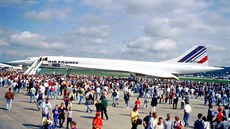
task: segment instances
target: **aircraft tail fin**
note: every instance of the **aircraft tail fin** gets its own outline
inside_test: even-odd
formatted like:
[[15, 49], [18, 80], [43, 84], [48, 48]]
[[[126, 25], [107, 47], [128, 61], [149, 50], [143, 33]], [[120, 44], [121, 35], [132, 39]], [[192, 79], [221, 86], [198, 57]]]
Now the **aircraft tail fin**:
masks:
[[197, 64], [204, 65], [208, 66], [208, 59], [207, 50], [205, 46], [195, 46], [193, 47], [178, 57], [167, 61], [163, 61], [166, 63], [174, 63], [189, 64]]

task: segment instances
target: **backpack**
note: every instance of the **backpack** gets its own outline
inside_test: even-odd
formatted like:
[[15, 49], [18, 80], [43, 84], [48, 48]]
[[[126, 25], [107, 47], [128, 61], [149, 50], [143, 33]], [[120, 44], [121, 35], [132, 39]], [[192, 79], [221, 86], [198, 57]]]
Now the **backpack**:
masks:
[[71, 101], [73, 101], [74, 100], [73, 95], [71, 95], [70, 100]]
[[115, 90], [112, 94], [113, 97], [116, 97], [117, 96], [117, 92]]
[[129, 98], [129, 94], [125, 94], [124, 97], [124, 99], [128, 100]]
[[80, 88], [78, 91], [79, 94], [82, 94], [83, 92]]
[[89, 100], [93, 99], [93, 97], [91, 93], [90, 93], [88, 97]]
[[196, 120], [194, 129], [204, 129], [204, 124], [202, 120]]

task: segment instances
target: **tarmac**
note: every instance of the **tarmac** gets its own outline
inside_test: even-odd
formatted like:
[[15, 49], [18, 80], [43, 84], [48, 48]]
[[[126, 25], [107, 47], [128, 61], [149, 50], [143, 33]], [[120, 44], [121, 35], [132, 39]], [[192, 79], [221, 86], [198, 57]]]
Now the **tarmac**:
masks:
[[[26, 93], [26, 90], [22, 89], [19, 94], [15, 94], [15, 99], [13, 100], [12, 109], [9, 111], [4, 108], [6, 107], [5, 102], [4, 93], [9, 90], [7, 88], [0, 87], [0, 129], [37, 129], [41, 128], [42, 118], [41, 111], [38, 110], [35, 103], [29, 103], [29, 97]], [[119, 105], [116, 107], [112, 107], [111, 92], [108, 96], [108, 109], [107, 107], [109, 119], [105, 121], [105, 116], [103, 122], [103, 129], [131, 129], [130, 115], [136, 99], [137, 94], [130, 98], [129, 104], [129, 108], [123, 108], [124, 102], [123, 97], [123, 93], [124, 92], [120, 91]], [[73, 104], [73, 120], [77, 122], [77, 129], [92, 129], [92, 122], [95, 115], [95, 105], [90, 105], [94, 112], [90, 113], [86, 113], [86, 105], [80, 105], [75, 101]], [[194, 99], [194, 97], [190, 99], [190, 104], [192, 108], [192, 111], [189, 118], [189, 128], [192, 128], [194, 122], [197, 118], [197, 113], [202, 113], [203, 115], [207, 115], [208, 107], [203, 105], [203, 98]], [[177, 109], [172, 109], [172, 105], [166, 104], [158, 104], [156, 111], [159, 117], [163, 117], [165, 120], [167, 113], [171, 113], [173, 122], [175, 120], [175, 116], [178, 115], [183, 122], [183, 109], [180, 109], [180, 100], [179, 100]], [[144, 118], [152, 108], [150, 106], [148, 110], [141, 107], [141, 109], [139, 109], [140, 118]], [[54, 108], [56, 104], [60, 105], [60, 103], [64, 101], [60, 99], [63, 97], [59, 96], [60, 100], [51, 100], [52, 107]], [[137, 129], [144, 129], [143, 125], [139, 125]], [[141, 98], [141, 106], [143, 105], [144, 98]], [[66, 120], [63, 126], [66, 127]], [[215, 111], [217, 108], [215, 105], [214, 107]]]

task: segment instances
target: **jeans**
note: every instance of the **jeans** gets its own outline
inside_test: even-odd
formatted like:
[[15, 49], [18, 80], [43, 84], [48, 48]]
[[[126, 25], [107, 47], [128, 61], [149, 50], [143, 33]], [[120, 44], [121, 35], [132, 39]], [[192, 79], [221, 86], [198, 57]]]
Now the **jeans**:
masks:
[[146, 108], [148, 108], [148, 101], [144, 101], [143, 107], [144, 106]]
[[49, 98], [49, 96], [51, 96], [51, 100], [52, 100], [53, 92], [49, 91], [48, 92], [47, 98]]
[[189, 126], [188, 125], [189, 114], [188, 113], [184, 113], [184, 118], [183, 119], [185, 123], [185, 127]]
[[57, 94], [58, 93], [54, 91], [53, 93], [54, 99], [57, 99], [58, 98]]
[[31, 104], [33, 98], [34, 102], [36, 101], [35, 96], [35, 94], [30, 94], [30, 102]]
[[42, 100], [37, 100], [37, 103], [36, 104], [38, 109], [40, 109], [40, 106], [42, 102]]
[[124, 107], [128, 107], [128, 100], [125, 100], [125, 104]]
[[74, 101], [76, 101], [77, 97], [76, 99], [76, 93], [74, 93], [73, 96]]
[[7, 110], [11, 110], [12, 104], [12, 99], [6, 99], [6, 108]]
[[58, 124], [58, 118], [53, 117], [55, 118], [53, 118], [54, 122], [54, 127], [57, 128]]
[[90, 112], [88, 111], [92, 112], [91, 108], [90, 107], [90, 100], [86, 100], [86, 104], [87, 108], [86, 112]]
[[79, 100], [79, 104], [83, 104], [82, 103], [83, 96], [80, 96]]
[[96, 93], [96, 100], [99, 100], [100, 98], [100, 93]]

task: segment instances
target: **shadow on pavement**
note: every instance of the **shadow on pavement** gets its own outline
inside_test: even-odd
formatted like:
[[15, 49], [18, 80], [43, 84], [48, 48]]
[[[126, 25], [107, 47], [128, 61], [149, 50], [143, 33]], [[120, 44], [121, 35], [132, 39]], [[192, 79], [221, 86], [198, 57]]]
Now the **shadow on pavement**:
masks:
[[25, 110], [38, 111], [38, 109], [30, 108], [24, 108]]
[[93, 119], [95, 117], [93, 116], [79, 116], [83, 118]]
[[72, 110], [73, 111], [85, 113], [88, 113], [86, 111], [80, 110], [74, 110], [76, 109]]
[[6, 110], [6, 108], [2, 107], [0, 107], [0, 110]]
[[37, 125], [29, 124], [24, 124], [22, 125], [28, 128], [31, 128], [42, 129], [41, 125]]
[[125, 116], [130, 116], [130, 114], [119, 114]]

